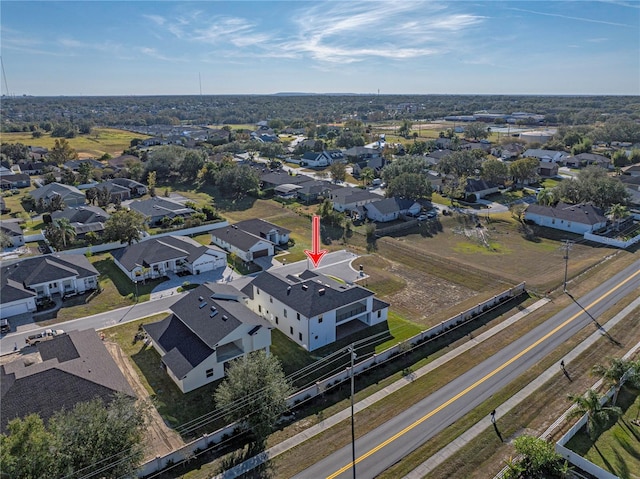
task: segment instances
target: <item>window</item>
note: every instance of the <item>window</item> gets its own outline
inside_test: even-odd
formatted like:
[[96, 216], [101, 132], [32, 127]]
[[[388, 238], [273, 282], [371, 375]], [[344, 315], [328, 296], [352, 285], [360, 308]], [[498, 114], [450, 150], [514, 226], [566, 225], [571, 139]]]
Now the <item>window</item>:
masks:
[[49, 284], [49, 288], [55, 288], [57, 287], [57, 283], [55, 282]]
[[206, 377], [209, 378], [213, 376], [213, 371], [215, 370], [211, 369], [207, 369], [209, 370], [206, 370]]
[[278, 324], [279, 324], [279, 320], [278, 316], [275, 316], [275, 323]]
[[262, 312], [262, 308], [261, 305], [258, 305], [258, 311], [261, 312]]
[[256, 289], [256, 292], [259, 296], [260, 292], [260, 291], [257, 287]]
[[293, 327], [290, 327], [290, 334], [293, 335], [294, 334], [293, 329]]
[[296, 313], [297, 315], [297, 320], [300, 320], [300, 313]]
[[270, 295], [269, 301], [270, 299], [270, 303], [273, 303], [273, 299]]
[[323, 321], [323, 316], [319, 316], [318, 319], [318, 323], [322, 323]]
[[285, 307], [284, 312], [284, 316], [286, 319], [287, 315], [287, 311]]
[[299, 332], [299, 340], [302, 341], [302, 334], [303, 333]]

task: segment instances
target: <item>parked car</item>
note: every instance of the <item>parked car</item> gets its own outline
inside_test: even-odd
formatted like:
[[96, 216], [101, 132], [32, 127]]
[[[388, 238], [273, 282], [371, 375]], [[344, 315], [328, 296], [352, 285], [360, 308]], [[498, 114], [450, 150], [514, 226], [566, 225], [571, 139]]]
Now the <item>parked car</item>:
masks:
[[65, 333], [63, 330], [57, 329], [46, 329], [46, 330], [36, 334], [28, 336], [25, 340], [27, 345], [35, 345], [41, 342], [50, 340], [57, 336], [61, 335]]
[[10, 329], [11, 331], [10, 325], [7, 319], [0, 319], [0, 334], [4, 334], [10, 332]]

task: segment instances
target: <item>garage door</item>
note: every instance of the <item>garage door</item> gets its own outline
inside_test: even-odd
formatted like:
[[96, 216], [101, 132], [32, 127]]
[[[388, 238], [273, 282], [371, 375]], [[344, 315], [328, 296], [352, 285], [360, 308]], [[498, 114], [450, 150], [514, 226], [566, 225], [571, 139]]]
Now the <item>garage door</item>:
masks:
[[6, 318], [14, 316], [19, 314], [28, 313], [28, 305], [25, 303], [19, 303], [21, 304], [4, 305], [0, 306], [0, 318]]
[[253, 252], [253, 258], [268, 256], [268, 249], [263, 249], [265, 250], [260, 250]]

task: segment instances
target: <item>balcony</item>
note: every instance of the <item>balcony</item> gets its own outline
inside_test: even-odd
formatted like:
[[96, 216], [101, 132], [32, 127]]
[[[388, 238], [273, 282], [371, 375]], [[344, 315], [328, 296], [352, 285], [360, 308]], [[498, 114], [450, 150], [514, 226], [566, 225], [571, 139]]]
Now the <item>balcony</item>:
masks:
[[221, 363], [237, 357], [243, 355], [244, 353], [243, 349], [234, 343], [229, 343], [218, 347], [216, 350], [216, 354], [217, 362]]
[[336, 312], [336, 325], [348, 319], [352, 318], [361, 314], [367, 311], [366, 305], [358, 304], [354, 305], [347, 307], [349, 309], [341, 309]]

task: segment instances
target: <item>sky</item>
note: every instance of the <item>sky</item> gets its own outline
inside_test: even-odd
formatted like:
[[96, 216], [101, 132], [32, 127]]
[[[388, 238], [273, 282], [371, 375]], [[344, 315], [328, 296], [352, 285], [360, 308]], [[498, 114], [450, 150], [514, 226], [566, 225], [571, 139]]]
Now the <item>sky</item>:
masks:
[[46, 96], [69, 95], [271, 94], [281, 92], [415, 94], [640, 94], [640, 0], [580, 1], [451, 1], [386, 0], [361, 2], [352, 0], [318, 1], [117, 1], [1, 1], [0, 6], [0, 48], [3, 70], [1, 94]]

